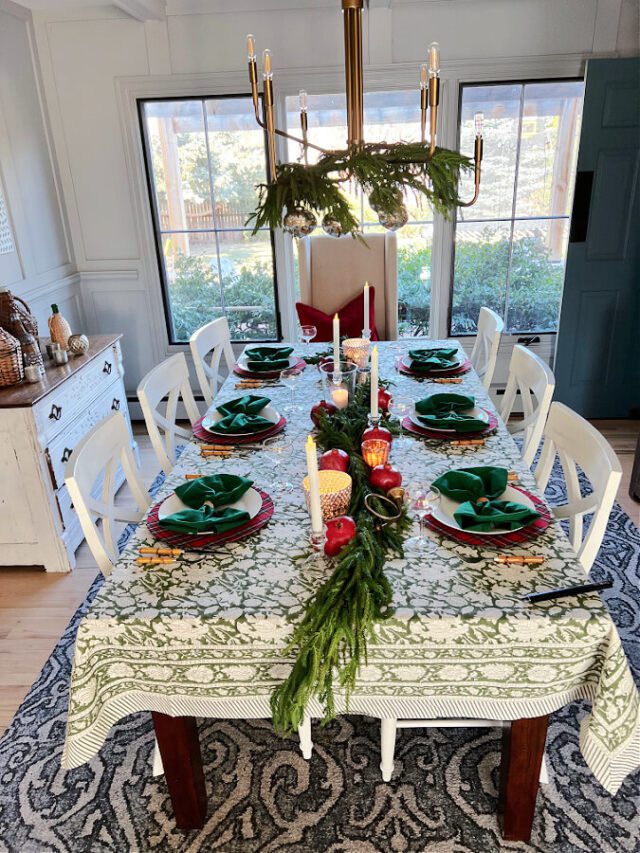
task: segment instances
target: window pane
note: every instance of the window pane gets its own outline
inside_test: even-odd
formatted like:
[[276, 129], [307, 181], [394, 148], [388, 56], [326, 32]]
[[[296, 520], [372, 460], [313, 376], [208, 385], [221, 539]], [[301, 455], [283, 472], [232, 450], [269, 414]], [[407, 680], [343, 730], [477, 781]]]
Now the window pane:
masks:
[[[510, 218], [512, 213], [522, 86], [518, 84], [489, 86], [466, 86], [462, 89], [460, 128], [460, 151], [468, 156], [473, 156], [475, 133], [474, 117], [476, 112], [484, 112], [484, 150], [482, 168], [482, 179], [479, 199], [473, 207], [459, 210], [459, 219], [467, 220]], [[460, 197], [466, 199], [473, 196], [474, 179], [471, 172], [461, 180]]]
[[269, 230], [253, 237], [244, 224], [257, 202], [255, 184], [265, 180], [266, 164], [263, 133], [256, 125], [250, 97], [231, 97], [175, 101], [148, 101], [143, 104], [143, 124], [149, 153], [150, 179], [157, 203], [154, 224], [163, 259], [171, 342], [187, 342], [193, 330], [233, 308], [229, 321], [233, 339], [272, 340], [278, 336], [273, 249]]
[[[216, 209], [216, 228], [242, 227], [257, 205], [256, 185], [266, 180], [264, 144], [264, 132], [256, 123], [251, 98], [230, 98], [206, 101], [207, 124], [213, 181], [213, 192]], [[206, 168], [202, 173], [208, 178]]]
[[173, 329], [173, 339], [177, 341], [188, 341], [192, 333], [205, 323], [224, 314], [218, 268], [215, 234], [180, 234], [163, 234], [162, 241], [168, 290], [168, 297]]
[[274, 289], [271, 236], [269, 231], [262, 231], [252, 237], [249, 231], [220, 233], [220, 264], [222, 275], [224, 302], [232, 336], [237, 339], [273, 339], [277, 337], [276, 315], [273, 297]]
[[583, 82], [568, 81], [525, 85], [520, 156], [517, 193], [516, 216], [523, 217], [569, 215], [573, 189], [582, 110]]
[[506, 326], [509, 332], [534, 331], [555, 331], [557, 327], [567, 251], [569, 219], [516, 222], [514, 228]]
[[[189, 206], [201, 207], [204, 202], [208, 203], [210, 195], [209, 190], [204, 119], [201, 101], [187, 101], [147, 102], [145, 108], [146, 124], [152, 163], [156, 201], [158, 209], [161, 230], [187, 230], [201, 226], [189, 220]], [[211, 219], [207, 227], [214, 227]]]
[[419, 335], [428, 335], [429, 329], [431, 294], [431, 257], [433, 237], [433, 227], [429, 224], [423, 225], [408, 225], [397, 232], [398, 244], [398, 292], [399, 336]]
[[476, 332], [479, 310], [484, 305], [502, 315], [504, 311], [509, 260], [510, 234], [510, 223], [466, 223], [457, 225], [454, 266], [454, 285], [451, 326], [451, 334], [472, 334]]

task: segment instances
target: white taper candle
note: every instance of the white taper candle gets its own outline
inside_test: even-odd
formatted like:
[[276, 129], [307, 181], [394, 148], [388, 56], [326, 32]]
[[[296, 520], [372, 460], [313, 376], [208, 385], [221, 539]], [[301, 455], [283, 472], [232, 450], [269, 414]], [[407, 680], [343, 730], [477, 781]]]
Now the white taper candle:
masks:
[[313, 533], [321, 533], [323, 528], [323, 524], [320, 494], [320, 489], [318, 468], [316, 448], [316, 444], [312, 436], [309, 434], [305, 448], [306, 452], [307, 469], [309, 480], [309, 489], [311, 524]]
[[370, 331], [369, 318], [370, 314], [369, 293], [369, 286], [368, 282], [365, 282], [364, 289], [364, 307], [363, 330], [363, 336], [367, 338]]
[[371, 390], [370, 413], [372, 418], [378, 418], [379, 409], [378, 408], [379, 372], [378, 357], [378, 351], [377, 346], [374, 346], [371, 355]]
[[340, 323], [338, 314], [336, 313], [333, 319], [333, 344], [334, 372], [339, 373], [340, 371]]

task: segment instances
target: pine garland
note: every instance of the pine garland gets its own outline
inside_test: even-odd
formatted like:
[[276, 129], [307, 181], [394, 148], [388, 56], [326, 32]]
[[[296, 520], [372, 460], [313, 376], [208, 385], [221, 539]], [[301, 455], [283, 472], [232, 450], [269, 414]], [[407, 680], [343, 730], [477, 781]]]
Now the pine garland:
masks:
[[[284, 654], [290, 654], [297, 649], [297, 656], [291, 672], [285, 681], [276, 687], [270, 699], [274, 726], [282, 735], [295, 731], [301, 724], [308, 701], [315, 696], [324, 704], [324, 722], [335, 716], [334, 684], [344, 690], [348, 699], [354, 688], [360, 666], [367, 661], [367, 645], [376, 624], [391, 615], [392, 591], [384, 572], [384, 565], [388, 554], [403, 555], [403, 536], [410, 524], [405, 510], [397, 522], [380, 528], [364, 505], [365, 494], [377, 491], [367, 484], [368, 470], [360, 453], [361, 436], [368, 423], [369, 383], [357, 388], [355, 399], [349, 406], [331, 416], [320, 412], [317, 442], [324, 451], [333, 448], [344, 449], [350, 456], [349, 470], [353, 483], [350, 513], [357, 526], [357, 536], [337, 555], [334, 572], [309, 600], [302, 620], [296, 628]], [[397, 424], [387, 424], [393, 433], [397, 433]]]
[[380, 213], [391, 215], [397, 212], [402, 203], [402, 191], [408, 189], [425, 198], [435, 209], [446, 217], [460, 202], [458, 195], [459, 171], [471, 169], [470, 159], [452, 150], [438, 147], [431, 156], [428, 147], [421, 143], [373, 143], [325, 154], [313, 165], [292, 162], [278, 166], [275, 180], [268, 184], [258, 184], [259, 202], [246, 224], [254, 223], [254, 234], [262, 227], [278, 228], [282, 226], [286, 212], [300, 206], [312, 211], [318, 216], [326, 214], [339, 223], [344, 233], [360, 237], [360, 225], [340, 185], [347, 180], [354, 180], [371, 199]]

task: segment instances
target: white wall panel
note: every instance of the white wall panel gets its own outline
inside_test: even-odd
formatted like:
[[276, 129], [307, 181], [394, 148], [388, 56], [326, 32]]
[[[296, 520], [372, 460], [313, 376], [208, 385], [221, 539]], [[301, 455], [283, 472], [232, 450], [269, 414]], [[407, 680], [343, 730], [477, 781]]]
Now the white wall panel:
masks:
[[55, 92], [64, 128], [64, 145], [68, 155], [73, 186], [68, 188], [73, 192], [78, 214], [84, 260], [119, 260], [134, 259], [139, 256], [129, 195], [129, 187], [116, 102], [114, 77], [125, 75], [148, 74], [144, 24], [132, 21], [115, 19], [48, 24], [48, 35], [55, 76]]
[[588, 52], [592, 49], [597, 8], [597, 0], [478, 0], [474, 2], [454, 2], [398, 3], [393, 6], [393, 62], [424, 61], [428, 44], [436, 39], [440, 44], [443, 57], [451, 60], [468, 58], [489, 59], [504, 57], [535, 56]]
[[251, 32], [255, 35], [259, 51], [268, 46], [272, 51], [274, 70], [293, 67], [342, 65], [343, 59], [342, 17], [337, 3], [335, 8], [325, 9], [288, 10], [284, 12], [244, 12], [232, 14], [177, 16], [168, 18], [168, 24], [172, 69], [174, 73], [193, 73], [238, 70], [246, 70], [246, 33]]

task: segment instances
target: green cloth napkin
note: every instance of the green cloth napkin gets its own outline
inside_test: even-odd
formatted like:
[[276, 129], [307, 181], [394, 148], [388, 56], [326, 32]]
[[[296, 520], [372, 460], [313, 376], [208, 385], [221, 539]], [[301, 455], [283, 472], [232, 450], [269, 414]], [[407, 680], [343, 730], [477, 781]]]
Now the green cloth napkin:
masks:
[[424, 426], [436, 429], [453, 430], [459, 433], [473, 432], [485, 429], [488, 424], [483, 420], [462, 413], [466, 410], [474, 409], [475, 401], [473, 396], [451, 393], [438, 393], [416, 402], [415, 407], [419, 420]]
[[414, 349], [409, 351], [409, 356], [411, 360], [410, 366], [412, 370], [423, 372], [429, 372], [435, 370], [451, 367], [458, 352], [457, 347], [449, 348], [436, 348]]
[[261, 416], [259, 412], [271, 402], [269, 398], [252, 395], [244, 395], [242, 398], [237, 398], [217, 407], [216, 411], [224, 416], [212, 426], [215, 432], [227, 434], [260, 432], [273, 426], [273, 422]]
[[[462, 529], [483, 532], [490, 531], [496, 527], [505, 528], [509, 530], [534, 522], [541, 514], [517, 502], [498, 500], [507, 487], [508, 470], [500, 467], [487, 466], [448, 471], [432, 483], [444, 495], [460, 503], [453, 516]], [[477, 502], [482, 498], [488, 498], [483, 502]]]
[[253, 371], [270, 371], [283, 370], [289, 367], [289, 357], [293, 351], [293, 347], [281, 347], [277, 348], [269, 347], [253, 347], [245, 351], [245, 355], [247, 360], [247, 367]]
[[236, 527], [250, 519], [248, 512], [227, 506], [239, 500], [252, 485], [253, 481], [246, 478], [230, 474], [215, 474], [187, 482], [175, 489], [175, 493], [188, 508], [172, 514], [158, 521], [161, 526], [177, 532], [194, 533], [206, 532], [221, 533]]

